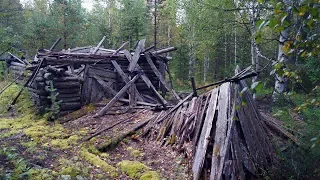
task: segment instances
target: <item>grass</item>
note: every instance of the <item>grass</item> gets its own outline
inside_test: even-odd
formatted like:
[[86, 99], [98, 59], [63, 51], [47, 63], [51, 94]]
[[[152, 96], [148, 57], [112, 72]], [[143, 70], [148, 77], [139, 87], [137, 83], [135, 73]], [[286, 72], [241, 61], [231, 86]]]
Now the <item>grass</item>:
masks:
[[[300, 146], [298, 146], [289, 142], [287, 143], [276, 143], [277, 149], [278, 154], [281, 160], [281, 172], [278, 172], [276, 179], [320, 179], [320, 143], [315, 144], [311, 141], [314, 137], [318, 137], [320, 133], [320, 108], [315, 105], [307, 106], [300, 111], [295, 111], [296, 107], [304, 103], [309, 99], [310, 99], [310, 95], [292, 93], [290, 96], [285, 96], [281, 98], [273, 105], [272, 110], [273, 114], [285, 124], [285, 126], [292, 130], [295, 136], [299, 138], [302, 143]], [[312, 99], [313, 98], [319, 99], [320, 97], [312, 95]]]

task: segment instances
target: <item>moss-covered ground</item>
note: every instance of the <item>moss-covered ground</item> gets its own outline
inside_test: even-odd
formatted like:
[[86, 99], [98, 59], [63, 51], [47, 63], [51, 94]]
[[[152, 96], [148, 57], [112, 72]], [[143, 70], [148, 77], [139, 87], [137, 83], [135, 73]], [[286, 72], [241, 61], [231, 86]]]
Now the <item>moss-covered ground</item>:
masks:
[[[79, 127], [67, 126], [58, 122], [47, 121], [45, 116], [37, 115], [28, 93], [25, 90], [12, 111], [6, 112], [7, 107], [18, 92], [20, 87], [14, 84], [0, 96], [0, 179], [31, 179], [40, 180], [44, 179], [48, 180], [53, 179], [141, 179], [145, 180], [150, 179], [170, 179], [170, 176], [185, 178], [185, 174], [183, 165], [176, 165], [177, 168], [172, 170], [168, 175], [162, 175], [167, 167], [161, 167], [159, 157], [149, 160], [146, 156], [143, 148], [139, 148], [139, 143], [130, 144], [130, 140], [126, 139], [119, 145], [120, 147], [108, 152], [101, 152], [96, 149], [97, 138], [94, 138], [89, 141], [82, 140], [89, 135], [90, 127]], [[171, 162], [179, 164], [180, 162], [177, 156], [177, 160]], [[148, 154], [155, 154], [152, 151]]]

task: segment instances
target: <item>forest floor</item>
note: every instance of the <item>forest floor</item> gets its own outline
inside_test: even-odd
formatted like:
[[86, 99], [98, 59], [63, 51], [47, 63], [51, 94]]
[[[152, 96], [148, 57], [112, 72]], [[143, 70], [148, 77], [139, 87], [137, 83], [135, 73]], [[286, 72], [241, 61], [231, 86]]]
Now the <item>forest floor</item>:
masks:
[[[136, 110], [133, 112], [115, 115], [106, 115], [100, 118], [94, 118], [92, 117], [99, 108], [78, 119], [61, 124], [56, 122], [49, 122], [32, 114], [28, 114], [23, 116], [14, 116], [6, 114], [0, 117], [0, 179], [110, 179], [189, 179], [187, 164], [183, 157], [171, 148], [162, 146], [153, 141], [149, 141], [137, 135], [130, 136], [121, 141], [117, 146], [105, 152], [98, 151], [96, 147], [109, 141], [121, 133], [126, 131], [136, 124], [149, 118], [154, 112], [147, 110]], [[126, 119], [130, 119], [126, 123], [122, 123], [96, 137], [88, 141], [84, 139], [97, 131], [110, 125]]]

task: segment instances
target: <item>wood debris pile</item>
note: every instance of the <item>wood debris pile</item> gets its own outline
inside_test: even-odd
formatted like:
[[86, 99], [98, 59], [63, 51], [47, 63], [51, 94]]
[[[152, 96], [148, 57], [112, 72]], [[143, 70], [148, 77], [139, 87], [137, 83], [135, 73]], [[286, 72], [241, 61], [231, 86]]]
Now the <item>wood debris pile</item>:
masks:
[[59, 51], [54, 50], [55, 46], [60, 42], [59, 38], [49, 50], [43, 49], [38, 52], [32, 64], [27, 61], [25, 62], [16, 57], [15, 59], [22, 62], [12, 62], [9, 66], [14, 69], [17, 67], [23, 67], [22, 73], [24, 69], [30, 70], [28, 80], [29, 82], [24, 84], [30, 91], [35, 102], [43, 111], [51, 106], [55, 102], [59, 103], [60, 115], [65, 115], [79, 109], [83, 106], [92, 103], [96, 103], [104, 99], [113, 98], [101, 112], [97, 113], [96, 117], [104, 115], [116, 101], [128, 102], [132, 108], [138, 105], [142, 105], [156, 107], [167, 107], [168, 103], [158, 91], [160, 90], [164, 93], [167, 91], [171, 92], [178, 101], [180, 98], [165, 80], [165, 74], [168, 69], [167, 65], [168, 59], [160, 54], [168, 53], [177, 49], [172, 47], [155, 51], [152, 47], [145, 49], [145, 40], [142, 40], [137, 43], [135, 50], [130, 51], [123, 48], [129, 43], [125, 43], [116, 50], [102, 48], [101, 46], [105, 39], [105, 36], [95, 48], [90, 46]]
[[[274, 126], [270, 127], [270, 122], [260, 115], [252, 98], [252, 94], [247, 91], [242, 91], [246, 86], [245, 81], [241, 80], [237, 82], [224, 82], [212, 90], [204, 94], [197, 97], [191, 96], [195, 93], [191, 94], [169, 111], [162, 111], [158, 117], [151, 120], [144, 128], [144, 134], [147, 138], [154, 139], [160, 142], [164, 145], [171, 145], [185, 153], [192, 163], [193, 179], [245, 179], [258, 178], [262, 171], [266, 172], [271, 169], [276, 161], [274, 149], [271, 144], [270, 139], [270, 134], [276, 130], [279, 134], [279, 128]], [[247, 74], [243, 74], [237, 79], [241, 79]]]

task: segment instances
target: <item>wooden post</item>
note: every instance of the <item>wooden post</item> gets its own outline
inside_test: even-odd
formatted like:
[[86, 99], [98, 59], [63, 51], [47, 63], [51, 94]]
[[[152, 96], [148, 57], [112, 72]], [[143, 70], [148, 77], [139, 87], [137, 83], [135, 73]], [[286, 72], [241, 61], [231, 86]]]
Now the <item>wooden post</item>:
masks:
[[92, 53], [92, 54], [96, 54], [96, 53], [99, 49], [106, 38], [106, 36], [104, 36], [97, 46], [95, 48], [93, 52]]
[[194, 77], [191, 77], [190, 81], [191, 81], [193, 92], [194, 97], [197, 97], [198, 96], [197, 93], [195, 82]]

